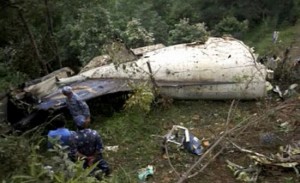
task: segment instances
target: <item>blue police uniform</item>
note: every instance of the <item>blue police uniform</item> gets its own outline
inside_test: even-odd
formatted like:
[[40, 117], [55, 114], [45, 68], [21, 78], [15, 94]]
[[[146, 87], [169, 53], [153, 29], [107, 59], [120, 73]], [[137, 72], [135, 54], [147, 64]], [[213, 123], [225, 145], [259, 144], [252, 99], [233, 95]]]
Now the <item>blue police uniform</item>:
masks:
[[[72, 132], [69, 129], [65, 128], [59, 128], [55, 130], [50, 130], [48, 133], [48, 138], [52, 138], [54, 139], [58, 138], [58, 143], [59, 141], [60, 145], [67, 146], [69, 146], [70, 142], [70, 137]], [[48, 147], [51, 148], [52, 146], [52, 145], [49, 141], [48, 143]]]
[[[105, 173], [109, 173], [109, 167], [107, 162], [103, 159], [102, 154], [103, 147], [102, 140], [100, 136], [97, 131], [90, 129], [82, 129], [71, 135], [70, 142], [71, 140], [70, 149], [70, 156], [73, 160], [76, 156], [77, 151], [78, 152], [83, 155], [87, 157], [92, 157], [94, 158], [93, 163], [99, 162], [97, 166]], [[84, 165], [84, 168], [88, 167], [88, 162], [86, 161]]]
[[67, 98], [66, 103], [68, 108], [70, 112], [74, 119], [76, 116], [83, 115], [85, 118], [90, 117], [90, 112], [89, 107], [85, 101], [81, 100], [79, 96], [77, 94], [73, 93], [72, 94], [71, 98]]

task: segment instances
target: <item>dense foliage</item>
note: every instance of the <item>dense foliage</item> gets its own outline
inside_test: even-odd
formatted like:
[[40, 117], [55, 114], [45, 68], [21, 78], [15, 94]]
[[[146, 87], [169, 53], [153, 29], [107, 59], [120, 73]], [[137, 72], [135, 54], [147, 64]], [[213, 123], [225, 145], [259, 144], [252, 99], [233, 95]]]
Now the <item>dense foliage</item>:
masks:
[[[94, 0], [87, 2], [77, 1], [53, 1], [49, 0], [39, 1], [6, 0], [1, 3], [0, 20], [1, 25], [0, 32], [0, 70], [10, 68], [4, 73], [18, 71], [20, 76], [26, 75], [31, 79], [45, 74], [63, 66], [79, 67], [98, 55], [105, 53], [103, 46], [118, 41], [123, 41], [127, 47], [132, 48], [158, 43], [171, 44], [193, 41], [203, 41], [209, 34], [213, 36], [221, 36], [227, 33], [242, 39], [245, 32], [249, 32], [256, 27], [263, 24], [271, 27], [271, 29], [276, 29], [282, 26], [295, 24], [299, 16], [300, 3], [296, 0], [288, 0], [283, 2], [279, 0], [272, 1], [268, 0], [256, 1], [245, 0], [241, 1], [207, 0], [193, 0], [188, 2], [181, 0], [164, 1], [114, 0], [107, 1]], [[1, 80], [8, 82], [6, 78]], [[12, 81], [17, 80], [12, 77]]]

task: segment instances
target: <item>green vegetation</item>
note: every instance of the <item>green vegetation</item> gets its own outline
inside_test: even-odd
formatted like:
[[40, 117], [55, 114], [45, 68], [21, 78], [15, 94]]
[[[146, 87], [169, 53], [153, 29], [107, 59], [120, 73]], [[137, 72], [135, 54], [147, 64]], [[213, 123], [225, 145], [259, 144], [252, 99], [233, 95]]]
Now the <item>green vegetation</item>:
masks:
[[[110, 54], [114, 63], [121, 63], [120, 59], [115, 56], [114, 45], [118, 48], [117, 43], [122, 43], [128, 48], [134, 48], [159, 43], [167, 45], [195, 41], [203, 42], [210, 36], [220, 36], [229, 34], [244, 41], [251, 46], [262, 56], [283, 55], [284, 51], [293, 44], [300, 30], [300, 5], [299, 0], [264, 0], [259, 1], [245, 0], [241, 1], [207, 0], [157, 0], [153, 1], [149, 0], [140, 1], [136, 0], [92, 0], [87, 2], [78, 0], [68, 1], [64, 0], [58, 1], [4, 0], [0, 7], [0, 92], [5, 91], [20, 84], [29, 79], [33, 79], [44, 75], [59, 68], [67, 66], [77, 70], [94, 57], [103, 54]], [[103, 152], [105, 157], [113, 168], [113, 177], [108, 179], [103, 178], [102, 182], [123, 183], [137, 182], [137, 170], [151, 164], [155, 166], [156, 172], [153, 178], [155, 182], [175, 182], [177, 178], [166, 160], [161, 155], [161, 137], [174, 125], [182, 125], [192, 130], [193, 134], [200, 138], [208, 138], [213, 141], [224, 129], [230, 102], [222, 101], [173, 101], [166, 99], [155, 99], [155, 94], [147, 85], [135, 86], [135, 93], [129, 96], [123, 110], [116, 112], [110, 117], [96, 116], [99, 106], [108, 111], [114, 111], [101, 103], [93, 104], [93, 120], [92, 127], [100, 132], [106, 146], [119, 145], [118, 152], [108, 151]], [[0, 179], [7, 182], [17, 183], [30, 182], [49, 182], [62, 183], [97, 182], [94, 177], [88, 176], [92, 169], [82, 170], [82, 162], [73, 163], [68, 160], [65, 149], [60, 146], [50, 153], [46, 149], [46, 141], [41, 132], [47, 130], [44, 125], [23, 135], [16, 134], [1, 135], [0, 142]], [[235, 125], [257, 113], [261, 114], [270, 107], [268, 101], [248, 101], [242, 102], [234, 110], [230, 125]], [[199, 158], [175, 148], [170, 148], [170, 159], [178, 171], [183, 172]], [[252, 131], [243, 133], [248, 141], [244, 142], [247, 146], [250, 141], [257, 146], [257, 133], [272, 130], [276, 124], [276, 114], [268, 118], [266, 123], [255, 126]], [[279, 72], [279, 79], [289, 78], [290, 65], [285, 65]], [[292, 174], [278, 179], [283, 182], [296, 182]], [[280, 32], [278, 41], [275, 45], [272, 41], [272, 35], [275, 30]], [[201, 181], [206, 182], [213, 182], [213, 175], [207, 176], [201, 175]], [[220, 169], [220, 165], [211, 167], [211, 171]], [[0, 130], [8, 128], [0, 125]], [[243, 164], [246, 159], [239, 159]], [[198, 176], [193, 182], [198, 182]], [[227, 181], [234, 182], [233, 178]], [[239, 80], [248, 78], [235, 78]], [[72, 127], [72, 121], [68, 126]]]
[[186, 43], [198, 41], [199, 42], [204, 42], [207, 40], [209, 33], [206, 28], [205, 23], [198, 23], [194, 25], [190, 25], [189, 19], [181, 19], [179, 23], [177, 24], [175, 24], [175, 28], [169, 32], [170, 37], [169, 38], [169, 43], [170, 45], [182, 43]]
[[242, 37], [243, 34], [247, 31], [248, 31], [248, 21], [246, 20], [242, 21], [244, 22], [240, 22], [234, 17], [225, 17], [225, 18], [221, 20], [218, 24], [216, 24], [213, 31], [215, 35], [221, 36], [224, 34], [228, 34], [233, 35], [233, 36], [238, 38]]
[[[114, 169], [113, 177], [106, 181], [114, 183], [117, 182], [128, 183], [137, 182], [137, 170], [153, 163], [157, 169], [169, 168], [166, 162], [160, 165], [161, 157], [161, 146], [162, 138], [156, 137], [166, 134], [173, 124], [178, 124], [183, 125], [189, 128], [195, 128], [194, 133], [201, 137], [210, 137], [208, 132], [202, 133], [196, 129], [199, 124], [207, 126], [211, 124], [219, 123], [219, 125], [225, 121], [227, 114], [227, 108], [230, 102], [212, 102], [196, 101], [192, 102], [182, 101], [177, 101], [169, 109], [165, 109], [158, 106], [154, 106], [148, 115], [137, 108], [133, 108], [129, 111], [121, 111], [108, 118], [96, 117], [92, 124], [92, 128], [97, 129], [100, 133], [106, 146], [110, 146], [119, 145], [118, 152], [105, 151], [104, 155]], [[84, 180], [84, 182], [93, 182], [93, 178], [87, 178], [87, 174], [90, 170], [82, 171], [80, 163], [74, 164], [68, 160], [64, 149], [60, 147], [56, 147], [52, 152], [47, 152], [45, 148], [45, 139], [38, 141], [40, 133], [44, 127], [41, 127], [32, 137], [31, 134], [19, 136], [8, 136], [5, 138], [0, 138], [2, 145], [0, 156], [5, 164], [2, 168], [6, 168], [1, 175], [4, 180], [15, 182], [38, 182], [42, 181], [76, 183]], [[183, 159], [177, 165], [179, 169], [184, 169], [183, 163], [191, 157], [185, 151], [179, 152]], [[247, 116], [247, 113], [240, 111], [234, 120], [240, 121], [240, 115]], [[53, 173], [49, 174], [49, 170], [44, 168], [51, 165]], [[200, 119], [192, 119], [196, 115], [200, 115]], [[17, 146], [21, 150], [13, 154]]]
[[[283, 27], [277, 30], [271, 27], [270, 28], [268, 24], [263, 24], [257, 27], [253, 30], [245, 35], [245, 42], [250, 46], [254, 47], [255, 52], [259, 53], [261, 55], [268, 55], [270, 56], [274, 54], [281, 55], [284, 51], [285, 49], [290, 47], [294, 42], [299, 32], [300, 28], [300, 23], [295, 24], [297, 25], [287, 27]], [[273, 44], [272, 40], [272, 36], [274, 31], [279, 31], [279, 36], [278, 40], [276, 44]]]
[[[104, 150], [104, 156], [113, 169], [112, 177], [108, 178], [103, 178], [102, 182], [113, 183], [133, 183], [138, 182], [137, 173], [140, 168], [144, 168], [148, 165], [154, 165], [156, 170], [152, 179], [150, 179], [156, 182], [175, 182], [178, 180], [168, 162], [162, 155], [161, 145], [163, 136], [171, 129], [172, 125], [181, 125], [189, 128], [196, 137], [208, 139], [212, 144], [224, 130], [230, 104], [230, 101], [176, 101], [168, 108], [163, 108], [160, 106], [152, 106], [151, 111], [147, 114], [136, 108], [129, 111], [124, 110], [116, 113], [111, 117], [95, 116], [92, 124], [92, 128], [97, 130], [102, 136], [105, 146], [118, 146], [117, 151]], [[7, 172], [0, 177], [8, 182], [20, 183], [25, 181], [34, 182], [76, 183], [84, 181], [88, 183], [97, 181], [93, 177], [87, 176], [91, 169], [83, 171], [81, 168], [82, 162], [75, 164], [68, 160], [65, 150], [59, 146], [49, 153], [45, 149], [45, 141], [39, 141], [40, 130], [33, 132], [36, 135], [9, 136], [0, 139], [3, 148], [0, 149], [0, 156], [2, 161], [7, 165], [0, 168], [6, 168], [0, 172]], [[263, 132], [268, 132], [272, 130], [278, 135], [282, 134], [281, 138], [286, 138], [286, 133], [281, 131], [275, 127], [276, 121], [281, 114], [275, 114], [271, 111], [270, 115], [264, 120], [260, 120], [253, 123], [254, 127], [249, 127], [241, 134], [239, 133], [233, 134], [239, 137], [234, 139], [242, 145], [257, 148], [258, 152], [265, 150], [263, 146], [258, 146], [260, 137], [259, 134]], [[267, 101], [245, 101], [238, 104], [233, 109], [229, 127], [230, 128], [250, 118], [267, 115], [265, 112], [270, 107]], [[184, 150], [179, 150], [170, 144], [169, 153], [170, 160], [177, 171], [182, 172], [186, 171], [199, 157], [191, 154]], [[243, 162], [248, 164], [250, 162], [244, 158], [247, 156], [234, 156], [230, 153], [222, 155], [221, 159], [209, 167], [207, 171], [216, 173], [215, 169], [223, 173], [225, 172], [219, 168], [226, 168], [226, 163], [221, 160], [232, 157], [234, 162]], [[201, 182], [210, 182], [220, 178], [218, 175], [201, 177]], [[294, 176], [290, 174], [277, 178], [283, 182], [293, 180]], [[229, 170], [225, 180], [231, 182], [235, 181], [234, 177]], [[190, 179], [190, 182], [199, 182], [199, 179]], [[17, 146], [20, 151], [14, 151]], [[265, 176], [266, 181], [271, 177]], [[290, 120], [293, 118], [285, 118]], [[70, 124], [74, 123], [70, 120]]]
[[[283, 3], [279, 0], [271, 0], [253, 1], [247, 0], [239, 2], [218, 0], [214, 1], [206, 0], [193, 0], [186, 2], [182, 0], [168, 1], [158, 0], [154, 2], [149, 0], [141, 2], [137, 0], [114, 0], [108, 1], [92, 0], [87, 3], [76, 0], [71, 3], [65, 0], [57, 2], [46, 0], [42, 2], [13, 0], [6, 0], [1, 4], [0, 21], [1, 25], [0, 32], [0, 69], [9, 67], [9, 72], [19, 72], [20, 77], [25, 75], [32, 79], [39, 77], [64, 66], [69, 66], [76, 70], [93, 58], [102, 54], [107, 54], [106, 46], [121, 41], [129, 48], [134, 48], [151, 44], [162, 43], [166, 45], [194, 41], [204, 42], [208, 35], [215, 36], [221, 36], [226, 33], [245, 41], [256, 48], [257, 52], [263, 55], [278, 48], [270, 48], [271, 42], [271, 36], [274, 30], [280, 31], [280, 49], [290, 44], [293, 34], [298, 31], [288, 27], [295, 26], [300, 14], [299, 0], [288, 0]], [[5, 79], [0, 80], [7, 81], [17, 84], [13, 78]], [[2, 84], [0, 90], [7, 88], [7, 84]]]

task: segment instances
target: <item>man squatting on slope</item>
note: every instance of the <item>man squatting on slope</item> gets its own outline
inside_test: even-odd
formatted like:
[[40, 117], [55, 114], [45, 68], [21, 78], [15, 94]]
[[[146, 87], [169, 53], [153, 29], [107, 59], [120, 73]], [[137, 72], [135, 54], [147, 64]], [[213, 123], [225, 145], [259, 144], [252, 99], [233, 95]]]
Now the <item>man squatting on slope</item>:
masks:
[[97, 166], [100, 170], [101, 169], [104, 174], [108, 176], [110, 173], [110, 169], [107, 162], [103, 159], [102, 152], [104, 147], [103, 146], [102, 140], [98, 132], [89, 128], [88, 129], [89, 124], [86, 124], [85, 117], [81, 115], [80, 115], [75, 118], [75, 122], [77, 126], [78, 131], [74, 133], [71, 134], [70, 141], [70, 152], [69, 157], [74, 161], [75, 161], [79, 158], [84, 158], [85, 161], [83, 166], [86, 168], [91, 166], [95, 163], [99, 162]]

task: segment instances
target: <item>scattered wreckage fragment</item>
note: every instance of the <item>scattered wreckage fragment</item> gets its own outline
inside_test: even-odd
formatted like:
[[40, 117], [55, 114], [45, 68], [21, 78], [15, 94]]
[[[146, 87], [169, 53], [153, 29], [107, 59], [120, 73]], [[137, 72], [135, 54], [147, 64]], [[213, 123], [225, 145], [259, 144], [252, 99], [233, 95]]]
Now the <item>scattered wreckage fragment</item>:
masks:
[[294, 96], [297, 94], [296, 88], [298, 87], [298, 84], [295, 83], [291, 85], [283, 92], [282, 91], [278, 85], [277, 85], [273, 88], [273, 92], [277, 93], [281, 99], [284, 99], [289, 97]]
[[177, 125], [173, 125], [172, 129], [164, 136], [163, 144], [164, 146], [168, 144], [168, 143], [172, 143], [177, 145], [177, 147], [181, 147], [185, 149], [189, 152], [196, 155], [201, 155], [203, 152], [204, 147], [202, 146], [208, 146], [209, 144], [207, 140], [203, 140], [201, 141], [196, 137], [192, 134], [190, 132], [188, 129], [182, 126]]
[[269, 156], [246, 149], [243, 148], [233, 143], [232, 143], [238, 150], [242, 152], [247, 153], [248, 157], [253, 160], [253, 164], [246, 168], [231, 162], [227, 159], [227, 166], [234, 172], [234, 176], [239, 180], [246, 182], [256, 182], [259, 175], [263, 166], [266, 170], [269, 167], [274, 167], [286, 169], [293, 169], [297, 175], [297, 177], [300, 177], [299, 169], [300, 161], [300, 144], [296, 143], [292, 145], [287, 145], [284, 147], [280, 147], [280, 151], [276, 154], [272, 154]]
[[155, 169], [153, 165], [148, 165], [147, 167], [139, 169], [138, 172], [138, 179], [143, 182], [145, 182], [151, 175], [152, 177], [155, 171]]
[[235, 176], [237, 180], [245, 182], [256, 182], [258, 178], [258, 176], [261, 171], [261, 167], [255, 166], [256, 165], [251, 165], [248, 167], [244, 167], [236, 164], [228, 160], [226, 160], [227, 166], [232, 172], [233, 170], [234, 176]]

